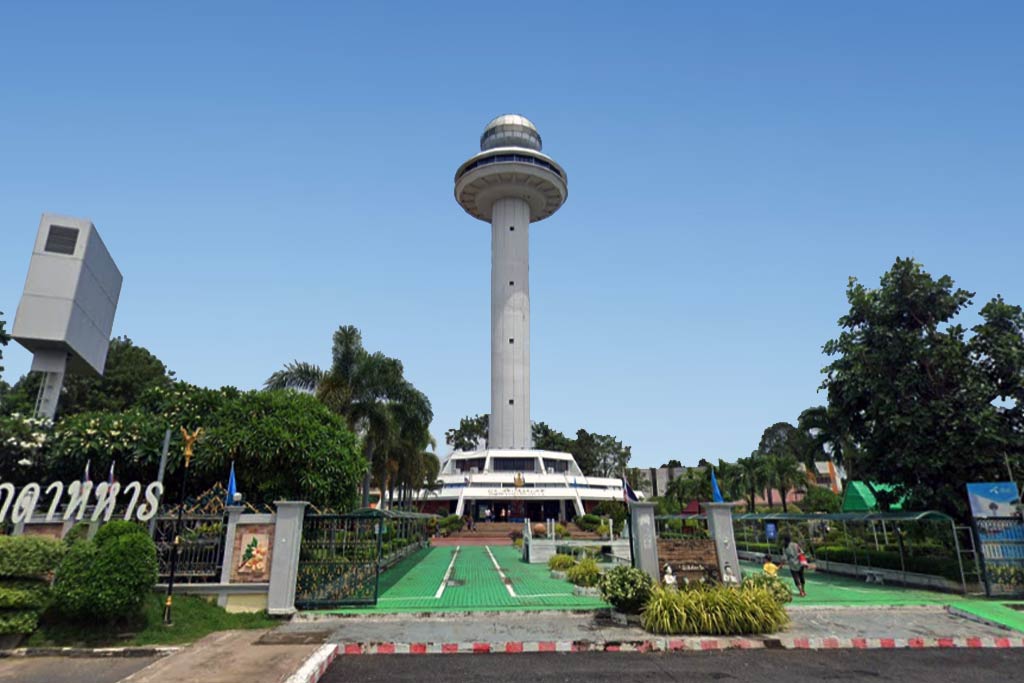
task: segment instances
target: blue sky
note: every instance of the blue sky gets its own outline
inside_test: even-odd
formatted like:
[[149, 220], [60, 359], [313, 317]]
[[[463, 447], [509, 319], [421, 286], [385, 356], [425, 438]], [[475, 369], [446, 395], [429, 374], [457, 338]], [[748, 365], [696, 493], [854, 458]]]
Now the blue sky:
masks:
[[[1024, 7], [1018, 3], [420, 3], [41, 3], [7, 3], [0, 11], [0, 308], [11, 325], [40, 213], [49, 210], [93, 219], [126, 278], [114, 330], [147, 347], [190, 383], [254, 388], [287, 360], [329, 361], [330, 333], [341, 323], [359, 326], [368, 347], [403, 359], [408, 377], [431, 397], [438, 439], [464, 415], [488, 411], [489, 228], [465, 215], [452, 198], [452, 173], [476, 148], [483, 125], [497, 113], [520, 112], [538, 124], [548, 152], [568, 170], [571, 197], [560, 213], [532, 230], [532, 416], [568, 433], [580, 427], [622, 437], [640, 465], [741, 457], [753, 450], [764, 427], [820, 403], [821, 344], [836, 334], [849, 275], [873, 284], [897, 256], [914, 256], [935, 274], [948, 273], [983, 301], [998, 293], [1024, 304], [1024, 40]], [[9, 382], [27, 370], [29, 355], [14, 344], [3, 353]]]

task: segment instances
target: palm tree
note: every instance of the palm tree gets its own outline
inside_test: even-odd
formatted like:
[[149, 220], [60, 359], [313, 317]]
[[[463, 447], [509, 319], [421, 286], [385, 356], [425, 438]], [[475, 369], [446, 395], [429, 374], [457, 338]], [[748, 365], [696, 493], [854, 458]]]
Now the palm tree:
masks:
[[832, 411], [827, 406], [817, 406], [803, 410], [798, 419], [798, 428], [803, 432], [809, 435], [817, 451], [832, 460], [835, 465], [845, 469], [849, 479], [851, 469], [855, 460], [858, 449], [856, 443], [848, 435]]
[[767, 458], [767, 466], [770, 473], [769, 482], [769, 490], [773, 486], [778, 490], [782, 501], [783, 512], [788, 512], [786, 496], [790, 490], [806, 483], [804, 474], [800, 468], [800, 464], [796, 457], [791, 454], [783, 455], [772, 455]]
[[736, 485], [746, 495], [748, 502], [748, 512], [755, 513], [756, 493], [764, 489], [764, 476], [763, 457], [756, 450], [748, 457], [739, 459], [736, 464]]
[[429, 401], [404, 378], [402, 363], [379, 352], [370, 353], [363, 347], [360, 331], [353, 326], [340, 326], [333, 336], [331, 365], [327, 370], [310, 363], [294, 361], [270, 376], [265, 383], [265, 389], [291, 389], [312, 393], [326, 405], [345, 419], [350, 429], [361, 438], [368, 467], [364, 478], [362, 502], [364, 507], [368, 506], [371, 473], [376, 474], [379, 482], [381, 473], [387, 470], [387, 454], [403, 436], [408, 437], [414, 420], [424, 433], [433, 417]]

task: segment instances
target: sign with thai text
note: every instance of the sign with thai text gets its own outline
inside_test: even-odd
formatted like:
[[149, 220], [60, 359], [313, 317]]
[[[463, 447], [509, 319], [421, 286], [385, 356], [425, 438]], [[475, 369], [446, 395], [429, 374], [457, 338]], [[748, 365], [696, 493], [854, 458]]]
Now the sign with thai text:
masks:
[[[44, 490], [39, 483], [27, 483], [19, 491], [9, 482], [0, 483], [0, 524], [6, 521], [9, 512], [13, 523], [21, 523], [32, 519], [41, 497], [48, 497], [50, 501], [45, 521], [50, 522], [55, 521], [82, 520], [90, 504], [94, 506], [90, 519], [94, 521], [109, 521], [120, 502], [125, 504], [123, 519], [146, 522], [155, 516], [164, 488], [161, 482], [152, 482], [145, 486], [136, 481], [123, 486], [117, 482], [112, 484], [105, 482], [95, 485], [91, 482], [74, 481], [66, 486], [63, 482], [52, 482]], [[62, 514], [57, 514], [63, 500], [65, 503]]]

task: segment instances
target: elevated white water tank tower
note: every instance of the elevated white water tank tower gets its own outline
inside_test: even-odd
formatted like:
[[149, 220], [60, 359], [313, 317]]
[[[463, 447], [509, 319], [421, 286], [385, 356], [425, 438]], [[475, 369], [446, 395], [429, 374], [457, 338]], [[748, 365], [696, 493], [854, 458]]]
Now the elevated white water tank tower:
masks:
[[31, 370], [44, 373], [36, 404], [36, 416], [54, 418], [65, 372], [103, 374], [114, 317], [122, 284], [122, 276], [91, 221], [53, 214], [42, 214], [23, 294], [18, 307], [12, 331], [13, 338], [34, 354]]

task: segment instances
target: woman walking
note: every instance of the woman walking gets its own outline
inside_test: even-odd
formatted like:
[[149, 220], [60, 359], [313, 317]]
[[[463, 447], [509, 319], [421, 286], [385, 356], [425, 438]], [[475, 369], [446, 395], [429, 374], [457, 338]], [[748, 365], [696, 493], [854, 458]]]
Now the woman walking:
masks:
[[787, 534], [782, 536], [783, 554], [785, 561], [789, 568], [799, 593], [800, 597], [806, 597], [804, 572], [808, 563], [805, 555], [800, 545], [796, 542], [792, 540], [790, 536]]

